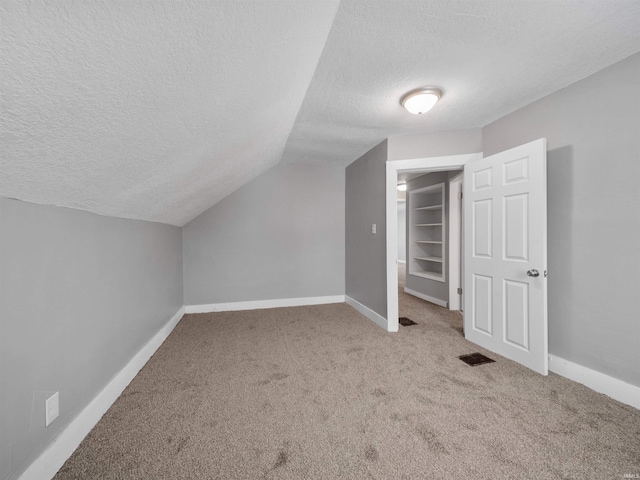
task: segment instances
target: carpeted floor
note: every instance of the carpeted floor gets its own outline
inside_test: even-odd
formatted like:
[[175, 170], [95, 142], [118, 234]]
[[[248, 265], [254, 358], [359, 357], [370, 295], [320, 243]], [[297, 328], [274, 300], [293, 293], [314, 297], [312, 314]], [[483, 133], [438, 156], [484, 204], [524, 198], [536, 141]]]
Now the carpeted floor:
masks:
[[[209, 314], [187, 315], [59, 472], [55, 479], [366, 479], [615, 479], [640, 473], [640, 411], [553, 374], [543, 377], [467, 342], [461, 334], [461, 316], [401, 292], [401, 314], [419, 323], [389, 335], [345, 304]], [[479, 350], [497, 362], [470, 368], [455, 357]]]

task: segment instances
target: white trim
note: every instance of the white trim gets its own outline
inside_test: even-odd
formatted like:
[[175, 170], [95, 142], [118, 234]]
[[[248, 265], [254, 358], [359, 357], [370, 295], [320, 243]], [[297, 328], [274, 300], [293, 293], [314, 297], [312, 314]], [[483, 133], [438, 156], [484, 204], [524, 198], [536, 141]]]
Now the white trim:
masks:
[[640, 410], [640, 387], [636, 386], [602, 373], [553, 355], [549, 355], [549, 370], [557, 374], [584, 385], [589, 388], [635, 408]]
[[461, 310], [460, 294], [458, 294], [458, 288], [462, 288], [461, 275], [461, 254], [462, 226], [461, 222], [462, 212], [462, 200], [458, 194], [462, 192], [463, 172], [449, 180], [449, 213], [448, 220], [449, 230], [448, 241], [449, 253], [448, 257], [449, 283], [449, 301], [448, 305], [450, 310]]
[[349, 296], [345, 296], [345, 302], [367, 318], [371, 320], [379, 326], [384, 329], [391, 332], [397, 332], [398, 323], [396, 318], [396, 330], [389, 330], [389, 322], [385, 318]]
[[440, 299], [435, 298], [413, 290], [405, 288], [404, 291], [406, 293], [417, 297], [440, 306], [447, 308], [448, 303], [447, 302]]
[[208, 313], [228, 311], [234, 311], [262, 309], [286, 307], [316, 305], [338, 303], [345, 303], [345, 295], [336, 295], [334, 296], [304, 297], [298, 298], [278, 299], [225, 303], [190, 305], [185, 307], [185, 313], [189, 314], [198, 313]]
[[402, 160], [386, 161], [386, 233], [387, 299], [388, 331], [398, 331], [398, 287], [397, 264], [397, 198], [397, 178], [398, 172], [417, 171], [443, 171], [464, 168], [465, 164], [482, 158], [482, 152], [469, 154]]
[[80, 444], [86, 436], [102, 417], [173, 330], [185, 313], [185, 308], [181, 307], [178, 311], [138, 352], [112, 379], [63, 431], [58, 435], [50, 446], [35, 460], [19, 478], [19, 480], [39, 480], [53, 478], [57, 472]]
[[[458, 169], [462, 167], [467, 163], [477, 158], [481, 158], [482, 152], [478, 153], [464, 154], [435, 157], [428, 157], [400, 160], [391, 160], [386, 162], [387, 166], [391, 166], [397, 171], [401, 171], [404, 173], [415, 173], [422, 172], [426, 170], [433, 171], [445, 171]], [[397, 191], [397, 186], [395, 182], [394, 187]], [[397, 179], [393, 181], [398, 182]]]
[[398, 297], [397, 293], [398, 283], [398, 274], [397, 261], [398, 253], [397, 184], [397, 170], [392, 162], [387, 161], [386, 166], [386, 242], [387, 298], [387, 319], [384, 327], [387, 331], [391, 327], [397, 332], [399, 328], [398, 319]]

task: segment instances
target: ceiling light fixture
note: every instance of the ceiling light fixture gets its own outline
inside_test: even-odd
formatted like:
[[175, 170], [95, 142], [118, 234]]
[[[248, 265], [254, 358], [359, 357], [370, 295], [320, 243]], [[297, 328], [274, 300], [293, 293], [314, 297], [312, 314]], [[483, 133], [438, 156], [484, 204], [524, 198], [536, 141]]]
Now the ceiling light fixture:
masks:
[[405, 191], [407, 190], [407, 186], [406, 183], [400, 183], [397, 185], [397, 189], [400, 191]]
[[441, 97], [443, 92], [440, 89], [432, 87], [426, 87], [413, 90], [404, 95], [401, 99], [400, 103], [406, 110], [413, 114], [421, 114], [430, 110], [437, 102]]

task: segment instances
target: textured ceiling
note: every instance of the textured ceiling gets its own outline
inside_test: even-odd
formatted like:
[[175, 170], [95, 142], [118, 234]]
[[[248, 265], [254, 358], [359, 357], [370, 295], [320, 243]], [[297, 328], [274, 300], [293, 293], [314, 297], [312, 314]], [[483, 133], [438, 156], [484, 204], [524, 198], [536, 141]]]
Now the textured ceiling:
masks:
[[[61, 205], [108, 215], [182, 225], [277, 162], [344, 167], [388, 136], [480, 127], [516, 109], [595, 72], [640, 50], [640, 2], [636, 0], [518, 1], [386, 0], [154, 1], [1, 1], [0, 6], [1, 33], [0, 195], [39, 203]], [[442, 101], [428, 114], [414, 117], [397, 104], [402, 93], [422, 85], [437, 85], [445, 91]]]
[[106, 215], [151, 220], [180, 226], [279, 161], [331, 27], [339, 1], [183, 1], [164, 0], [72, 1], [66, 0], [1, 2], [2, 74], [2, 162], [0, 196], [83, 209]]
[[[513, 111], [631, 55], [640, 50], [640, 0], [504, 0], [426, 1], [422, 0], [380, 1], [342, 0], [332, 30], [283, 155], [283, 163], [348, 164], [386, 137], [481, 127]], [[428, 114], [417, 116], [409, 114], [400, 107], [399, 100], [406, 92], [420, 86], [437, 86], [445, 90], [442, 99]]]

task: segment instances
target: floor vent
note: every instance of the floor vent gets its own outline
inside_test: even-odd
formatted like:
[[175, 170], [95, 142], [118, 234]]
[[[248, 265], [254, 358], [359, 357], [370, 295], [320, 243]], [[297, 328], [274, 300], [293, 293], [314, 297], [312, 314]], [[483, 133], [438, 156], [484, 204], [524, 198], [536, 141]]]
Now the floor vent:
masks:
[[494, 363], [495, 361], [485, 356], [480, 353], [474, 353], [470, 354], [464, 355], [457, 357], [462, 361], [471, 366], [475, 366], [480, 365], [487, 363]]
[[404, 326], [408, 326], [414, 325], [418, 324], [407, 317], [400, 317], [399, 320], [400, 325]]

